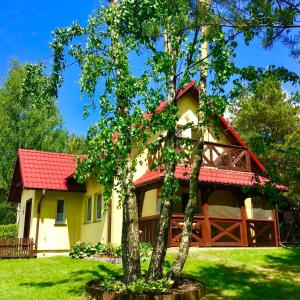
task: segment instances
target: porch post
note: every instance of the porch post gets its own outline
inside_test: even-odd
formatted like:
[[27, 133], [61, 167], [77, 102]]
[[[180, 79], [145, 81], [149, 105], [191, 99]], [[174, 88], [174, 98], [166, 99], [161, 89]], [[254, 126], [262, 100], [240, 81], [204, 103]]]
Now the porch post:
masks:
[[278, 238], [279, 225], [277, 221], [278, 221], [277, 216], [277, 212], [274, 207], [272, 210], [273, 221], [274, 229], [274, 241], [276, 246], [279, 246], [279, 236]]
[[245, 203], [245, 199], [243, 198], [240, 203], [241, 216], [242, 220], [241, 241], [242, 239], [243, 245], [243, 246], [248, 247], [247, 227], [246, 216], [246, 210]]
[[209, 212], [208, 199], [208, 195], [207, 188], [205, 187], [203, 188], [202, 189], [202, 198], [204, 218], [204, 230], [203, 235], [204, 245], [207, 246], [211, 246], [211, 229], [209, 219]]

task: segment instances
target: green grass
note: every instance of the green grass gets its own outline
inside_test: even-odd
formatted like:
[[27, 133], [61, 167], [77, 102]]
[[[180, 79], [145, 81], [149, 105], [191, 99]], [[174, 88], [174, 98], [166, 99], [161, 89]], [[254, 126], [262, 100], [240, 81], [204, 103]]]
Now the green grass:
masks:
[[[281, 249], [262, 249], [206, 250], [192, 251], [184, 270], [185, 275], [201, 280], [205, 283], [207, 291], [206, 299], [300, 299], [300, 249]], [[0, 299], [36, 299], [40, 300], [49, 299], [85, 299], [84, 292], [84, 286], [86, 282], [100, 275], [113, 275], [121, 273], [121, 268], [115, 265], [64, 257], [55, 257], [27, 260], [0, 260]], [[166, 263], [166, 269], [170, 266], [171, 261], [175, 256], [171, 252]]]

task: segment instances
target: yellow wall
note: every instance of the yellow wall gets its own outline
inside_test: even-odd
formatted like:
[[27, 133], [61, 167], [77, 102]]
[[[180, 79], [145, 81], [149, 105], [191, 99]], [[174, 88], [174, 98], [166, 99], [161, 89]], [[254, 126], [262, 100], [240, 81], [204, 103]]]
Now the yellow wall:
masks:
[[155, 189], [145, 192], [145, 195], [143, 203], [142, 213], [142, 217], [151, 216], [157, 215], [157, 191], [158, 190]]
[[[21, 198], [20, 209], [18, 215], [19, 224], [18, 229], [18, 237], [21, 238], [23, 237], [24, 229], [25, 215], [26, 207], [26, 201], [32, 199], [32, 206], [31, 217], [32, 219], [33, 214], [35, 198], [35, 190], [23, 190], [22, 193]], [[32, 220], [31, 220], [30, 233], [30, 237], [33, 237], [33, 232]]]
[[[86, 186], [86, 193], [82, 196], [81, 214], [80, 221], [82, 225], [81, 226], [80, 240], [82, 241], [89, 242], [93, 243], [100, 242], [106, 243], [108, 234], [107, 233], [107, 227], [108, 217], [107, 213], [102, 213], [102, 218], [99, 222], [95, 220], [95, 196], [99, 193], [103, 193], [103, 187], [93, 181], [87, 181]], [[85, 210], [86, 200], [88, 196], [92, 197], [92, 222], [86, 223], [85, 216]], [[101, 208], [104, 209], [104, 201]]]
[[[38, 250], [42, 252], [45, 251], [67, 251], [79, 241], [90, 242], [95, 243], [100, 241], [106, 244], [107, 240], [107, 227], [108, 217], [103, 211], [101, 220], [96, 221], [95, 216], [95, 195], [103, 192], [103, 187], [89, 180], [86, 184], [86, 193], [57, 191], [52, 191], [46, 190], [45, 197], [43, 197], [41, 204], [41, 210], [39, 227]], [[24, 190], [22, 194], [19, 215], [19, 237], [23, 237], [25, 215], [26, 201], [32, 198], [32, 208], [30, 232], [30, 237], [35, 239], [36, 235], [37, 213], [37, 208], [43, 192], [39, 190]], [[57, 200], [65, 200], [65, 224], [59, 224], [56, 223]], [[87, 196], [92, 196], [92, 221], [88, 223], [85, 222], [85, 203]], [[102, 203], [102, 210], [104, 207], [104, 203]]]
[[188, 93], [178, 100], [178, 114], [179, 118], [178, 125], [184, 125], [187, 123], [191, 122], [195, 124], [196, 126], [197, 122], [196, 112], [197, 108], [197, 103], [196, 101], [190, 93]]
[[[42, 251], [45, 250], [69, 250], [80, 238], [80, 230], [81, 224], [80, 220], [81, 212], [82, 193], [75, 193], [59, 191], [46, 191], [45, 196], [42, 200], [41, 207], [39, 231], [38, 250]], [[65, 200], [65, 208], [66, 220], [65, 224], [56, 224], [55, 218], [56, 220], [57, 200]], [[34, 213], [33, 220], [34, 228], [32, 228], [35, 232], [37, 216], [37, 209], [38, 203], [42, 195], [41, 191], [37, 191], [36, 196], [36, 200], [34, 208]]]
[[[192, 122], [196, 126], [198, 122], [197, 113], [196, 113], [198, 105], [197, 102], [193, 96], [189, 93], [188, 93], [178, 100], [178, 114], [179, 118], [178, 125], [182, 126], [190, 122]], [[223, 133], [219, 132], [218, 136], [215, 135], [213, 130], [214, 126], [215, 126], [213, 121], [211, 121], [205, 131], [204, 136], [204, 140], [210, 142], [220, 143], [225, 144], [230, 144], [229, 140], [227, 138]], [[191, 137], [191, 129], [186, 129], [183, 133], [184, 138], [185, 137]]]
[[120, 245], [121, 243], [122, 229], [122, 209], [119, 202], [119, 197], [118, 193], [114, 190], [112, 196], [112, 215], [111, 234], [111, 243], [116, 245]]

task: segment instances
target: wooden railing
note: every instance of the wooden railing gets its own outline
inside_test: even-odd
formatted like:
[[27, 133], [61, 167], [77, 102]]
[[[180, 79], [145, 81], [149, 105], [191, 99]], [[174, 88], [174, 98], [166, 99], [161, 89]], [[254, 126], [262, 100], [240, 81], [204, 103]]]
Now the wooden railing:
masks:
[[[268, 220], [248, 219], [243, 223], [242, 218], [209, 217], [205, 219], [204, 215], [195, 215], [192, 229], [192, 233], [190, 246], [210, 246], [225, 247], [230, 246], [234, 247], [239, 246], [276, 246], [276, 227], [273, 220]], [[159, 218], [159, 216], [143, 217], [139, 220], [141, 241], [154, 243]], [[171, 219], [169, 244], [171, 247], [175, 247], [179, 246], [182, 235], [182, 231], [184, 218], [184, 214], [173, 214]]]
[[204, 146], [203, 165], [212, 167], [228, 169], [232, 170], [245, 171], [251, 171], [251, 164], [249, 152], [245, 148], [237, 146], [231, 145], [227, 145], [215, 143], [210, 143], [206, 142]]
[[[204, 224], [204, 216], [200, 215], [195, 215], [192, 230], [191, 242], [190, 245], [193, 246], [203, 246], [205, 245], [204, 240], [205, 231]], [[180, 241], [182, 236], [182, 231], [184, 216], [183, 214], [173, 214], [172, 216], [170, 230], [170, 246], [179, 246]]]
[[139, 219], [140, 240], [142, 242], [149, 242], [153, 244], [155, 239], [156, 231], [157, 233], [157, 228], [159, 220], [159, 216], [149, 216], [147, 217], [143, 217]]
[[256, 220], [258, 219], [252, 220], [248, 219], [247, 222], [248, 238], [249, 246], [272, 246], [276, 245], [276, 228], [273, 220]]
[[[251, 162], [250, 155], [247, 149], [240, 146], [232, 145], [218, 144], [220, 143], [205, 142], [204, 146], [203, 161], [203, 166], [207, 166], [212, 167], [226, 169], [239, 171], [250, 172], [251, 170]], [[158, 151], [156, 155], [149, 156], [148, 161], [149, 169], [155, 161], [161, 159], [160, 151]], [[191, 156], [190, 163], [192, 163], [193, 159]]]
[[7, 258], [30, 258], [34, 257], [34, 244], [33, 239], [29, 238], [0, 238], [0, 259]]

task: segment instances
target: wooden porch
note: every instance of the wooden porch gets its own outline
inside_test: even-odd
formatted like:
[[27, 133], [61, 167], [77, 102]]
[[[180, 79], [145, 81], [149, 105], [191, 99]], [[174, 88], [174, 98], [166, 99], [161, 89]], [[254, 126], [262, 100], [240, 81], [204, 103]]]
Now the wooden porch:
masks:
[[[195, 215], [193, 224], [191, 241], [190, 246], [207, 247], [259, 247], [278, 246], [278, 238], [276, 225], [274, 220], [262, 220], [248, 219], [244, 220], [241, 218], [206, 217], [202, 215]], [[159, 220], [159, 216], [150, 216], [148, 217], [143, 217], [139, 219], [140, 233], [141, 242], [147, 242], [154, 243], [154, 240]], [[182, 235], [182, 231], [184, 216], [183, 214], [173, 214], [171, 220], [169, 246], [171, 247], [175, 247], [179, 246], [180, 240]]]
[[[245, 247], [268, 246], [278, 246], [279, 242], [278, 237], [278, 224], [275, 210], [268, 209], [270, 214], [267, 217], [247, 215], [245, 204], [246, 197], [252, 197], [249, 191], [247, 195], [242, 189], [243, 184], [248, 185], [259, 183], [258, 179], [253, 174], [261, 175], [259, 169], [261, 166], [252, 158], [250, 153], [247, 148], [237, 145], [230, 145], [211, 142], [205, 142], [204, 146], [202, 168], [211, 172], [213, 178], [206, 178], [204, 171], [199, 176], [203, 175], [199, 180], [199, 192], [197, 208], [194, 218], [191, 241], [191, 246], [208, 247]], [[137, 194], [139, 210], [139, 217], [140, 235], [141, 241], [154, 243], [159, 220], [159, 215], [143, 214], [142, 212], [144, 204], [145, 192], [156, 189], [158, 192], [162, 186], [163, 176], [160, 172], [149, 171], [137, 181]], [[186, 202], [182, 197], [181, 209], [173, 210], [170, 226], [170, 230], [169, 247], [179, 246], [181, 238], [184, 219], [184, 214]], [[209, 202], [213, 193], [218, 190], [222, 190], [229, 191], [233, 194], [235, 203], [229, 203], [232, 199], [220, 196], [215, 196], [215, 207], [218, 206], [219, 211], [212, 211], [213, 206], [209, 206]], [[177, 176], [180, 184], [178, 195], [182, 196], [185, 194], [188, 198], [188, 187], [189, 181], [179, 174], [181, 172], [187, 172], [188, 168], [180, 171], [178, 168]], [[160, 151], [148, 158], [149, 168], [156, 160], [160, 160]], [[222, 170], [230, 170], [230, 175], [224, 171], [221, 175], [213, 172], [215, 170]], [[231, 181], [226, 176], [237, 176]], [[222, 211], [224, 207], [224, 211], [229, 208], [228, 213]], [[161, 196], [157, 195], [155, 201]], [[159, 210], [155, 212], [159, 214]]]

